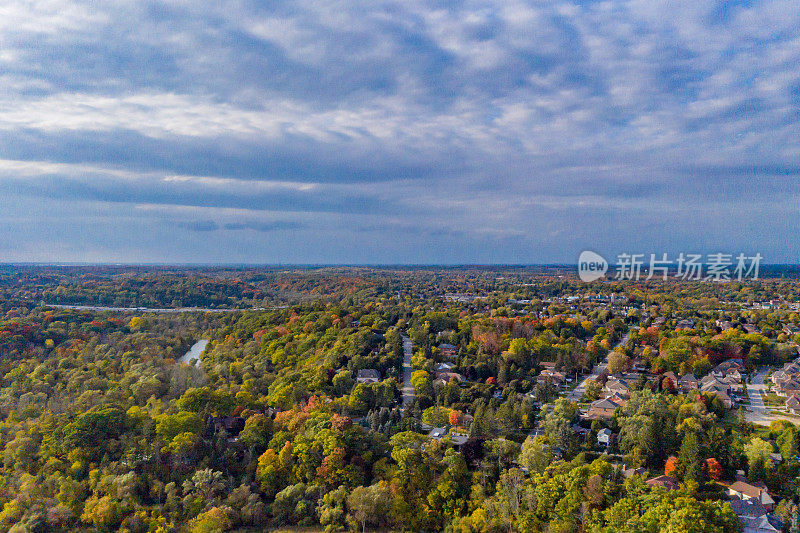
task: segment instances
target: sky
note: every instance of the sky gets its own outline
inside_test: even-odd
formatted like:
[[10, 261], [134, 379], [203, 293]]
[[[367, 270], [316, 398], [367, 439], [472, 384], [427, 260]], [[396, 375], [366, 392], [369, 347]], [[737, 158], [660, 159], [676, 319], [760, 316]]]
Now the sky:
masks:
[[621, 253], [761, 253], [766, 263], [800, 262], [800, 12], [796, 0], [723, 2], [639, 0], [613, 2], [417, 1], [104, 1], [14, 0], [0, 3], [0, 262], [483, 264], [573, 263], [584, 249], [610, 256]]

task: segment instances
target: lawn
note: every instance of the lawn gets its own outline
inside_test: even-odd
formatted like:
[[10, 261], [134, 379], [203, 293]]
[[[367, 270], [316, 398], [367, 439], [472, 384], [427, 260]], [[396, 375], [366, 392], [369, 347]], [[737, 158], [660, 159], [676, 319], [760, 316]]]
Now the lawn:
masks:
[[773, 393], [767, 393], [763, 395], [763, 399], [766, 406], [783, 407], [785, 402], [785, 398], [783, 398]]

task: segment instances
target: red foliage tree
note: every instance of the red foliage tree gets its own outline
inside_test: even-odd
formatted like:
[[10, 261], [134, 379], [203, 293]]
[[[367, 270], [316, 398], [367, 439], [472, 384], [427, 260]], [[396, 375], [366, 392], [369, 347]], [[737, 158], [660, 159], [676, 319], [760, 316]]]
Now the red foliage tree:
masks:
[[708, 458], [706, 461], [707, 470], [710, 478], [715, 481], [719, 481], [722, 477], [723, 473], [723, 469], [722, 466], [716, 458]]

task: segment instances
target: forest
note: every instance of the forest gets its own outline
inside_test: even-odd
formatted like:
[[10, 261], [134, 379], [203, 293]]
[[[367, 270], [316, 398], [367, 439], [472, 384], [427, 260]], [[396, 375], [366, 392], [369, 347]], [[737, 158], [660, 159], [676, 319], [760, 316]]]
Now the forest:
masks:
[[[744, 526], [730, 488], [742, 475], [773, 495], [776, 530], [798, 531], [798, 429], [790, 419], [759, 426], [747, 420], [745, 405], [726, 406], [712, 391], [680, 391], [669, 375], [705, 377], [726, 360], [742, 360], [743, 372], [783, 365], [798, 357], [800, 282], [787, 276], [742, 283], [579, 281], [560, 269], [372, 269], [368, 268], [202, 269], [103, 267], [5, 267], [0, 272], [0, 532], [92, 531], [149, 532], [283, 531], [614, 532], [735, 532]], [[587, 410], [615, 376], [635, 371], [625, 403], [604, 419], [587, 419]], [[200, 307], [204, 310], [162, 314], [139, 310], [68, 309], [53, 304], [156, 308]], [[200, 338], [210, 341], [198, 361], [181, 358]], [[579, 396], [573, 389], [603, 361], [608, 363]]]

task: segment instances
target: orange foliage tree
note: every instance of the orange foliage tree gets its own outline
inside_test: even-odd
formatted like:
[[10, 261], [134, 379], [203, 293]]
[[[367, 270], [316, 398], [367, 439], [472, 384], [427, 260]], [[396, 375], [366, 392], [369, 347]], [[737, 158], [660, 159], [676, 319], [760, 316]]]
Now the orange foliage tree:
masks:
[[667, 460], [665, 464], [664, 471], [665, 475], [672, 475], [675, 471], [677, 467], [678, 461], [677, 457], [671, 455]]

